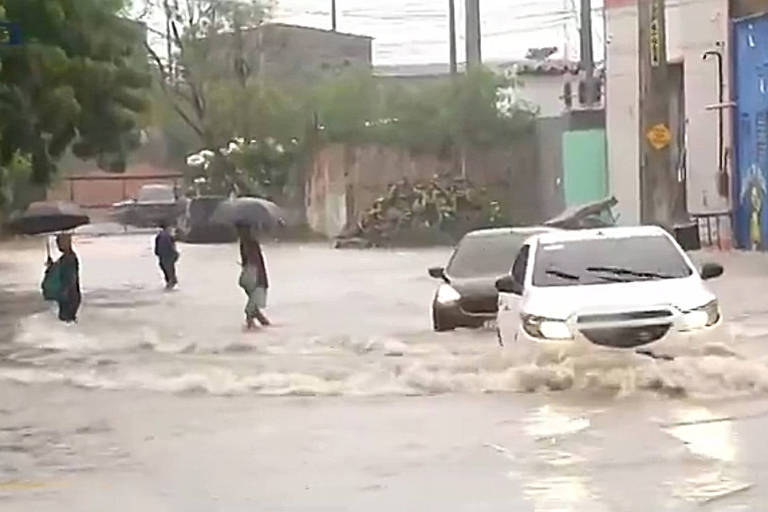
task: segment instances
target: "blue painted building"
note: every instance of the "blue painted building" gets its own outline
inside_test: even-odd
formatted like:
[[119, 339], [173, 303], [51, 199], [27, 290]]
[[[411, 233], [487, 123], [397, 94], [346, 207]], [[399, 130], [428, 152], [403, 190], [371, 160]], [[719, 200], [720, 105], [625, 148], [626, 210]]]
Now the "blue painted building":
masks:
[[[732, 199], [734, 222], [734, 234], [738, 247], [755, 250], [768, 250], [768, 13], [740, 12], [732, 12], [733, 16], [744, 15], [733, 19], [732, 37], [734, 97], [736, 106], [734, 114], [734, 130], [735, 164], [733, 176]], [[765, 4], [761, 2], [761, 9], [766, 10]]]

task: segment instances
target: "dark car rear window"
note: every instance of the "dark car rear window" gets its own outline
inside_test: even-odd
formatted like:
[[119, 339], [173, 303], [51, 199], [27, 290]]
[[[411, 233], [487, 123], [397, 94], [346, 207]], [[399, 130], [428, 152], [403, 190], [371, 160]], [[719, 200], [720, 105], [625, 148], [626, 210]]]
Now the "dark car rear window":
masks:
[[666, 236], [643, 236], [638, 237], [580, 240], [557, 243], [540, 244], [537, 250], [534, 270], [533, 285], [543, 287], [594, 284], [604, 284], [612, 282], [672, 278], [683, 278], [691, 275], [692, 271], [671, 241]]
[[450, 276], [460, 278], [494, 276], [499, 276], [509, 272], [520, 249], [528, 238], [537, 233], [517, 233], [510, 231], [483, 235], [474, 235], [465, 237], [459, 244], [450, 261], [447, 272]]

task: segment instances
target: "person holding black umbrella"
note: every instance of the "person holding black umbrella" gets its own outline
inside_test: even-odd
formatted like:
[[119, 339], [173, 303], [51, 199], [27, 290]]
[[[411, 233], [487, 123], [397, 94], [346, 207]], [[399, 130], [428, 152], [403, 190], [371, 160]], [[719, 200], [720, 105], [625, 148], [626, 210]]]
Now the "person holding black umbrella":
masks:
[[79, 261], [72, 247], [72, 238], [70, 234], [59, 234], [56, 238], [57, 245], [62, 255], [55, 263], [48, 259], [48, 272], [57, 272], [59, 281], [55, 300], [57, 301], [59, 309], [59, 320], [68, 323], [76, 322], [79, 308], [81, 304], [81, 294], [79, 278]]
[[264, 258], [259, 241], [253, 234], [251, 226], [244, 224], [238, 224], [237, 228], [240, 240], [241, 263], [242, 267], [239, 283], [248, 297], [245, 309], [246, 328], [250, 330], [255, 327], [254, 319], [258, 320], [262, 326], [270, 326], [270, 322], [261, 310], [266, 307], [267, 293], [269, 282]]
[[269, 282], [263, 253], [255, 232], [267, 232], [286, 225], [282, 211], [277, 205], [265, 199], [253, 197], [241, 197], [224, 201], [217, 206], [212, 216], [212, 221], [216, 223], [233, 225], [237, 230], [240, 239], [241, 269], [239, 284], [248, 296], [248, 300], [245, 311], [247, 329], [253, 329], [257, 320], [264, 326], [272, 325], [261, 310], [266, 307], [267, 293]]

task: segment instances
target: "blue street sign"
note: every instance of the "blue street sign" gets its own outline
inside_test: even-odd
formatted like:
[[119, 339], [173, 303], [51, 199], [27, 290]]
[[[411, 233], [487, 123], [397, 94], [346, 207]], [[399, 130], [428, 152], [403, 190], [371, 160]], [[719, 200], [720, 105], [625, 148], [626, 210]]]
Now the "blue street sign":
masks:
[[22, 44], [22, 32], [18, 24], [11, 22], [0, 22], [0, 46], [13, 46]]

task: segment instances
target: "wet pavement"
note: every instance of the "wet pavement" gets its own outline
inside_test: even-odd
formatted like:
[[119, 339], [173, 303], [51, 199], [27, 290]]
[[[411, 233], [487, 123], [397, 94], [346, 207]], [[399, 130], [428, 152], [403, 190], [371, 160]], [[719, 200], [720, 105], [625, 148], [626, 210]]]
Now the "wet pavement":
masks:
[[[32, 302], [0, 343], [0, 510], [288, 510], [544, 510], [756, 510], [768, 497], [768, 449], [761, 436], [768, 424], [768, 308], [760, 303], [760, 291], [768, 285], [768, 259], [758, 255], [697, 255], [717, 259], [726, 264], [726, 277], [714, 283], [732, 327], [733, 337], [711, 345], [698, 356], [660, 362], [639, 356], [608, 360], [588, 356], [575, 360], [530, 362], [511, 348], [499, 348], [493, 332], [480, 330], [435, 334], [430, 329], [429, 306], [435, 285], [425, 268], [445, 262], [448, 249], [388, 251], [335, 251], [319, 244], [271, 244], [265, 248], [272, 280], [268, 313], [276, 326], [250, 333], [241, 330], [244, 297], [237, 287], [238, 257], [236, 246], [181, 246], [179, 291], [164, 292], [149, 236], [141, 233], [124, 236], [82, 236], [76, 242], [81, 259], [85, 303], [78, 326], [61, 325], [51, 312]], [[29, 241], [0, 247], [0, 281], [4, 294], [26, 294], [38, 288], [43, 259], [41, 244]]]

